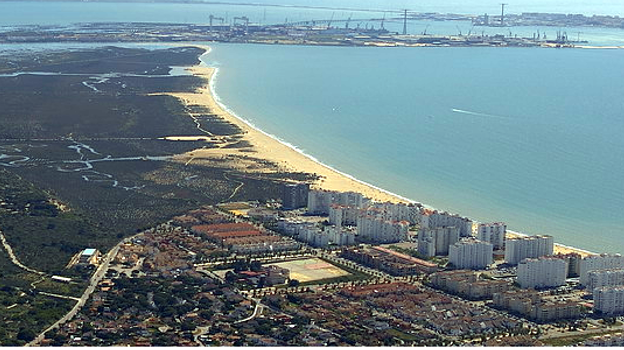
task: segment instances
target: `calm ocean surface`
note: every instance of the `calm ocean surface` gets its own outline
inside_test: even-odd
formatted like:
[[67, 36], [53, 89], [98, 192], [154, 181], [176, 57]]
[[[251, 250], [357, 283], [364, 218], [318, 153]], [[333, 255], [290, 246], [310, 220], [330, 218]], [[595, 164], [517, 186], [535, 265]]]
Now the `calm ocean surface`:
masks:
[[596, 251], [624, 252], [624, 160], [624, 50], [570, 50], [471, 48], [379, 49], [371, 48], [287, 47], [241, 45], [214, 45], [214, 51], [203, 58], [209, 63], [220, 68], [215, 88], [222, 101], [238, 115], [329, 165], [367, 182], [432, 206], [469, 216], [481, 221], [506, 221], [511, 229], [532, 234], [553, 234], [558, 242]]
[[[553, 234], [558, 242], [596, 251], [624, 252], [624, 98], [624, 50], [572, 50], [469, 48], [378, 49], [372, 48], [288, 47], [241, 45], [214, 45], [214, 51], [204, 59], [221, 69], [215, 87], [223, 102], [236, 113], [264, 130], [296, 146], [325, 163], [362, 180], [435, 207], [467, 215], [481, 221], [506, 221], [512, 229], [528, 233]], [[258, 6], [68, 2], [0, 2], [0, 28], [26, 24], [60, 25], [81, 22], [130, 21], [205, 23], [210, 14], [231, 18], [244, 15], [263, 23], [329, 18], [333, 12], [337, 18], [373, 18], [380, 13]], [[465, 0], [441, 1], [385, 0], [254, 0], [260, 4], [288, 4], [388, 10], [406, 8], [424, 12], [498, 13], [500, 1]], [[622, 0], [522, 0], [509, 6], [509, 12], [552, 12], [624, 15]], [[580, 37], [597, 45], [624, 45], [623, 29], [569, 28], [570, 35], [581, 31]], [[466, 33], [470, 24], [447, 22], [410, 22], [410, 32], [419, 33], [429, 24], [428, 33], [456, 33], [456, 24]], [[83, 46], [75, 44], [0, 45], [0, 51]], [[514, 33], [530, 35], [536, 28], [511, 28]], [[539, 28], [553, 36], [558, 28]], [[484, 30], [496, 34], [500, 27]], [[388, 28], [401, 26], [388, 21]]]

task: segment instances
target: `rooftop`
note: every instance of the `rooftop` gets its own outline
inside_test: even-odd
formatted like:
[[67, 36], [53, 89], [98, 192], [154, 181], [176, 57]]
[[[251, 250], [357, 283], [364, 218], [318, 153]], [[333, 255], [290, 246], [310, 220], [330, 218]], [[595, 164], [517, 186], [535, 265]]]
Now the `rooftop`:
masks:
[[87, 248], [89, 249], [85, 249], [82, 253], [82, 255], [89, 256], [94, 255], [96, 253], [96, 249], [92, 248]]

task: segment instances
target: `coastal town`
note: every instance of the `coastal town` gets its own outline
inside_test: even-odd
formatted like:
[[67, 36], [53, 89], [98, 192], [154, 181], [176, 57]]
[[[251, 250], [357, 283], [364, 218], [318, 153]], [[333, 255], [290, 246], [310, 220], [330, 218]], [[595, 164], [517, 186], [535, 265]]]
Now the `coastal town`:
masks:
[[[94, 288], [81, 299], [86, 302], [72, 317], [56, 325], [33, 341], [33, 345], [111, 346], [208, 345], [241, 346], [287, 346], [510, 345], [530, 346], [553, 345], [623, 345], [624, 287], [624, 256], [574, 251], [555, 245], [552, 236], [524, 236], [509, 233], [504, 223], [479, 223], [465, 217], [430, 209], [418, 203], [375, 202], [358, 193], [310, 189], [309, 183], [284, 183], [279, 198], [268, 202], [232, 202], [199, 208], [177, 216], [167, 222], [125, 239], [107, 255], [88, 247], [75, 255], [67, 269], [91, 266], [95, 272], [90, 281]], [[72, 283], [72, 279], [56, 276], [56, 284]]]
[[[189, 66], [210, 48], [182, 47], [160, 51], [108, 49], [37, 57], [32, 62], [47, 62], [56, 68], [64, 62], [89, 62], [77, 68], [99, 73], [110, 70], [112, 61], [132, 72], [148, 72], [181, 85], [168, 91], [162, 120], [152, 108], [141, 123], [133, 119], [123, 128], [139, 128], [129, 141], [162, 146], [167, 156], [135, 156], [148, 151], [120, 148], [129, 135], [120, 138], [84, 136], [77, 140], [63, 136], [7, 137], [0, 156], [4, 168], [0, 169], [0, 259], [0, 276], [14, 284], [0, 287], [0, 315], [15, 336], [0, 328], [0, 335], [12, 340], [12, 345], [51, 346], [594, 346], [624, 346], [624, 256], [612, 253], [599, 254], [557, 244], [553, 235], [528, 236], [509, 230], [504, 222], [482, 222], [417, 203], [356, 180], [323, 165], [232, 116], [217, 103], [208, 86], [215, 70], [206, 66], [187, 68], [194, 76], [168, 77], [169, 66]], [[93, 81], [71, 72], [64, 79], [94, 106], [99, 98], [121, 95], [135, 75]], [[171, 122], [175, 117], [191, 126], [155, 131], [146, 138], [150, 126]], [[134, 87], [142, 98], [159, 98], [162, 87]], [[27, 315], [46, 319], [30, 329], [20, 323]], [[121, 120], [139, 114], [140, 108], [129, 104]], [[56, 185], [56, 191], [38, 189], [34, 181]], [[106, 105], [112, 117], [120, 109]], [[80, 129], [70, 120], [71, 130]]]

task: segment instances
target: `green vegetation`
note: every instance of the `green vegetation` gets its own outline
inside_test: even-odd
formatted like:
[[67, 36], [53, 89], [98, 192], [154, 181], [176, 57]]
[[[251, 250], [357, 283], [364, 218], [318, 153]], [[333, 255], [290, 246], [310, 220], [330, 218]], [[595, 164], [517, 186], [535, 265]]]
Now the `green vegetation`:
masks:
[[[16, 57], [0, 57], [0, 72], [36, 71], [93, 74], [93, 77], [74, 75], [22, 75], [14, 77], [0, 77], [0, 155], [0, 227], [19, 260], [28, 267], [50, 274], [56, 274], [72, 278], [76, 283], [61, 284], [21, 270], [11, 263], [4, 251], [0, 251], [0, 288], [9, 288], [0, 297], [0, 317], [8, 323], [0, 332], [0, 345], [20, 344], [64, 313], [74, 302], [37, 295], [37, 290], [79, 297], [91, 270], [64, 269], [72, 256], [85, 248], [96, 248], [104, 253], [122, 239], [194, 208], [227, 200], [238, 201], [252, 200], [265, 201], [278, 197], [280, 179], [305, 178], [310, 175], [275, 172], [261, 177], [248, 175], [230, 168], [226, 165], [210, 167], [171, 161], [164, 157], [216, 146], [209, 142], [172, 142], [160, 140], [163, 136], [198, 136], [199, 130], [187, 113], [198, 113], [197, 119], [203, 128], [215, 134], [226, 135], [234, 141], [241, 137], [239, 128], [212, 115], [211, 111], [199, 106], [184, 106], [178, 99], [157, 93], [192, 91], [206, 82], [191, 76], [168, 77], [169, 66], [195, 65], [203, 50], [195, 48], [175, 48], [155, 51], [106, 47], [73, 51], [26, 53]], [[100, 75], [112, 72], [123, 74], [103, 80]], [[274, 166], [267, 162], [244, 156], [263, 166]], [[132, 158], [109, 162], [106, 158]], [[147, 156], [162, 157], [158, 160], [149, 160]], [[84, 160], [100, 160], [88, 164]]]
[[49, 326], [64, 315], [73, 306], [75, 302], [67, 300], [51, 298], [46, 296], [38, 295], [23, 291], [21, 288], [7, 286], [0, 282], [0, 321], [4, 327], [0, 327], [0, 346], [18, 346], [23, 345], [34, 338], [39, 330]]
[[616, 333], [620, 333], [622, 330], [613, 330], [609, 331], [601, 332], [597, 333], [593, 333], [579, 334], [546, 339], [539, 339], [547, 346], [560, 347], [567, 346], [571, 346], [592, 338], [598, 336]]

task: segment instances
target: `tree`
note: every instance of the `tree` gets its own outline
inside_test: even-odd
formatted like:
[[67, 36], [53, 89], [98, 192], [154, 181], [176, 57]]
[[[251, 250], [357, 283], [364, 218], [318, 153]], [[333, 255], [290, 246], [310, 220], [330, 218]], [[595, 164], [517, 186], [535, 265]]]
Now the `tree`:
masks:
[[299, 286], [300, 283], [299, 280], [295, 279], [290, 279], [289, 283], [288, 284], [289, 287], [295, 287]]
[[232, 282], [236, 280], [237, 278], [237, 277], [236, 273], [232, 272], [233, 271], [228, 271], [225, 275], [225, 280], [229, 282]]
[[17, 339], [20, 340], [27, 342], [29, 342], [36, 338], [36, 334], [30, 329], [23, 328], [22, 330], [21, 328], [17, 335]]

